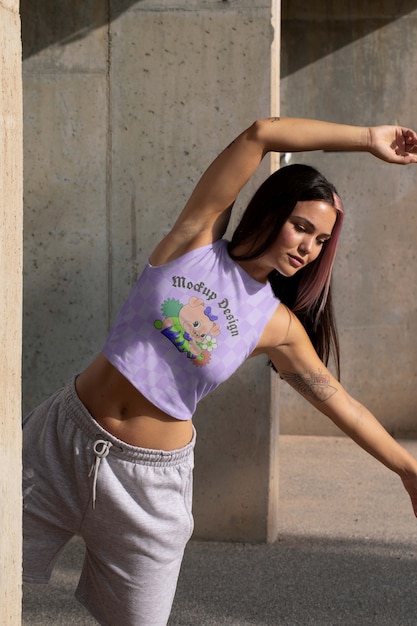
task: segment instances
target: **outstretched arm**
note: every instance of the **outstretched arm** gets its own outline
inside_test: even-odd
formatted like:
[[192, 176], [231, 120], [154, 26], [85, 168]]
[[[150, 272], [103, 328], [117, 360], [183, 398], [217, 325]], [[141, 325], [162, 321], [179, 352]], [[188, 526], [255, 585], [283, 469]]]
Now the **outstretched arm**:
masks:
[[409, 452], [394, 440], [367, 408], [350, 396], [319, 359], [314, 350], [301, 324], [293, 314], [280, 305], [276, 315], [276, 322], [282, 329], [285, 323], [288, 329], [280, 344], [267, 352], [281, 376], [284, 379], [322, 413], [330, 418], [339, 428], [365, 450], [390, 469], [399, 475], [411, 499], [415, 515], [417, 516], [417, 462]]
[[306, 119], [288, 118], [270, 118], [256, 122], [244, 131], [215, 159], [202, 176], [170, 233], [157, 247], [150, 258], [153, 264], [162, 264], [192, 249], [216, 240], [222, 236], [227, 226], [231, 208], [238, 194], [257, 169], [267, 152], [290, 152], [309, 151], [322, 149], [346, 151], [367, 151], [384, 160], [394, 163], [406, 163], [417, 162], [417, 135], [414, 131], [396, 126], [370, 127], [353, 126]]

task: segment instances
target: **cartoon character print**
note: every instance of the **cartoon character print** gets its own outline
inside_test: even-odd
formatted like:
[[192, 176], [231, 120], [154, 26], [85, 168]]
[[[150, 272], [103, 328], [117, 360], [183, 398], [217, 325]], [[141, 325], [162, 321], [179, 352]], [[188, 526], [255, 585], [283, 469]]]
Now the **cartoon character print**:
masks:
[[212, 314], [211, 306], [205, 306], [204, 300], [194, 296], [189, 298], [188, 303], [184, 305], [176, 299], [168, 299], [163, 302], [161, 309], [164, 316], [164, 320], [155, 320], [154, 326], [172, 342], [179, 351], [185, 354], [195, 366], [201, 367], [206, 365], [211, 360], [211, 352], [218, 347], [216, 338], [220, 333], [220, 328], [216, 321], [218, 317]]

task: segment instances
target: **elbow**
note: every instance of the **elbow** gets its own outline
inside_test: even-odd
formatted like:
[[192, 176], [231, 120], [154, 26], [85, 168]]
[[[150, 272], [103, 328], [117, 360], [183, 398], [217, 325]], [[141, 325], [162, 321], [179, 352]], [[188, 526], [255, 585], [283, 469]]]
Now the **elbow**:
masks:
[[260, 119], [254, 121], [249, 127], [246, 131], [247, 140], [255, 143], [261, 148], [264, 153], [268, 152], [267, 143], [268, 134], [267, 130], [267, 126], [268, 120], [264, 119]]
[[269, 152], [275, 150], [271, 142], [271, 122], [278, 121], [280, 118], [267, 118], [265, 119], [259, 119], [253, 122], [251, 126], [247, 130], [249, 140], [256, 142], [259, 147], [262, 151], [263, 157]]

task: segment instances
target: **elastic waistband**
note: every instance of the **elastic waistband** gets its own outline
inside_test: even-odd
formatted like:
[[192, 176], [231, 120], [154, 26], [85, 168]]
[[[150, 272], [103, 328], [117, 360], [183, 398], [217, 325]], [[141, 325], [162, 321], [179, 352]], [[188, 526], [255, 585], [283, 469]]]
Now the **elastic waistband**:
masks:
[[193, 454], [196, 437], [196, 432], [193, 426], [193, 437], [189, 444], [180, 449], [169, 451], [151, 449], [134, 446], [121, 441], [98, 424], [78, 397], [75, 387], [75, 376], [62, 390], [62, 404], [67, 416], [93, 441], [100, 439], [108, 441], [112, 443], [109, 453], [112, 456], [116, 456], [123, 460], [145, 465], [156, 466], [174, 466], [182, 463]]

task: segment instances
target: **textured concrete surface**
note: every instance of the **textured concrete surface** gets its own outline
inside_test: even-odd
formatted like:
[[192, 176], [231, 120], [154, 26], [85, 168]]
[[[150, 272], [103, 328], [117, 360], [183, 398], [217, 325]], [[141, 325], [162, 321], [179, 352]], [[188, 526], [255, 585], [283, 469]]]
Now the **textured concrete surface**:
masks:
[[18, 626], [20, 622], [21, 592], [20, 573], [21, 535], [20, 525], [21, 513], [21, 430], [20, 426], [21, 404], [22, 282], [22, 244], [23, 210], [22, 115], [21, 47], [20, 32], [19, 5], [18, 0], [0, 0], [0, 39], [1, 43], [0, 60], [0, 287], [1, 312], [0, 317], [0, 342], [2, 355], [0, 365], [0, 487], [0, 623], [9, 626]]
[[[280, 479], [279, 540], [272, 544], [218, 543], [191, 541], [187, 548], [169, 626], [413, 626], [417, 624], [416, 587], [417, 557], [417, 523], [400, 480], [346, 438], [284, 437], [280, 439]], [[86, 626], [96, 623], [72, 598], [82, 559], [82, 544], [76, 540], [62, 557], [50, 587], [25, 586], [23, 626]], [[406, 441], [405, 446], [417, 456], [417, 441]]]
[[[290, 163], [301, 162], [316, 165], [336, 186], [345, 204], [345, 221], [335, 269], [334, 291], [336, 316], [341, 339], [342, 359], [342, 381], [350, 392], [372, 410], [385, 427], [399, 437], [417, 437], [417, 425], [415, 414], [417, 382], [416, 347], [412, 330], [417, 325], [417, 293], [416, 258], [417, 220], [414, 207], [416, 167], [403, 168], [383, 163], [369, 155], [320, 152], [292, 156]], [[404, 66], [417, 68], [417, 48], [415, 41], [417, 22], [417, 0], [402, 3], [374, 0], [363, 2], [313, 0], [307, 3], [282, 0], [281, 93], [281, 114], [322, 119], [362, 125], [397, 123], [414, 128], [417, 124], [414, 107], [409, 105], [417, 99], [417, 82], [403, 80]], [[282, 385], [280, 409], [280, 431], [285, 434], [336, 435], [337, 431], [330, 421], [320, 416], [286, 385]]]
[[[256, 118], [270, 115], [271, 83], [271, 45], [274, 37], [269, 0], [220, 2], [175, 0], [137, 1], [128, 0], [68, 2], [57, 11], [55, 2], [32, 3], [23, 0], [25, 148], [25, 294], [23, 373], [23, 402], [25, 414], [87, 364], [102, 348], [108, 329], [154, 246], [167, 233], [209, 162], [240, 132]], [[222, 430], [222, 442], [211, 437], [218, 448], [230, 440], [238, 457], [257, 452], [251, 445], [255, 437], [262, 449], [270, 449], [270, 381], [262, 361], [254, 360], [225, 384], [222, 393], [214, 395], [198, 411], [214, 415], [226, 412], [230, 416]], [[233, 491], [241, 503], [255, 511], [249, 525], [239, 525], [245, 539], [265, 538], [271, 467], [269, 456], [251, 457], [250, 491], [238, 484]], [[222, 490], [222, 482], [214, 484], [220, 467], [222, 475], [239, 473], [239, 464], [229, 467], [230, 456], [218, 454], [211, 482], [216, 493]], [[216, 538], [231, 538], [213, 510], [209, 523]], [[243, 194], [247, 200], [256, 184], [270, 172], [267, 160]], [[235, 435], [245, 413], [254, 417], [238, 439]], [[233, 507], [236, 502], [222, 493], [223, 506]]]
[[[167, 232], [207, 164], [233, 137], [256, 118], [271, 115], [271, 101], [280, 101], [283, 115], [314, 117], [364, 124], [398, 120], [414, 125], [412, 102], [416, 102], [416, 81], [404, 79], [404, 70], [417, 64], [415, 40], [416, 3], [410, 0], [394, 11], [390, 2], [282, 2], [282, 82], [276, 81], [279, 51], [271, 18], [272, 9], [281, 3], [268, 0], [154, 0], [72, 1], [58, 6], [54, 0], [39, 2], [22, 0], [24, 63], [25, 141], [25, 294], [23, 373], [23, 400], [25, 413], [88, 363], [101, 348], [109, 326], [154, 244]], [[347, 212], [345, 232], [336, 269], [336, 302], [343, 352], [343, 381], [395, 434], [417, 435], [415, 417], [416, 386], [415, 345], [410, 336], [417, 323], [417, 283], [415, 275], [415, 168], [402, 169], [377, 162], [368, 155], [318, 153], [290, 158], [314, 163], [335, 182], [345, 201]], [[205, 538], [258, 540], [269, 535], [276, 482], [276, 430], [289, 434], [336, 434], [334, 427], [284, 384], [278, 410], [270, 411], [271, 387], [263, 359], [253, 359], [198, 408], [199, 436], [206, 443], [198, 452], [201, 470], [196, 470], [196, 523]], [[270, 167], [266, 159], [258, 175], [244, 192], [236, 207], [238, 213]], [[282, 97], [270, 90], [281, 88]]]

